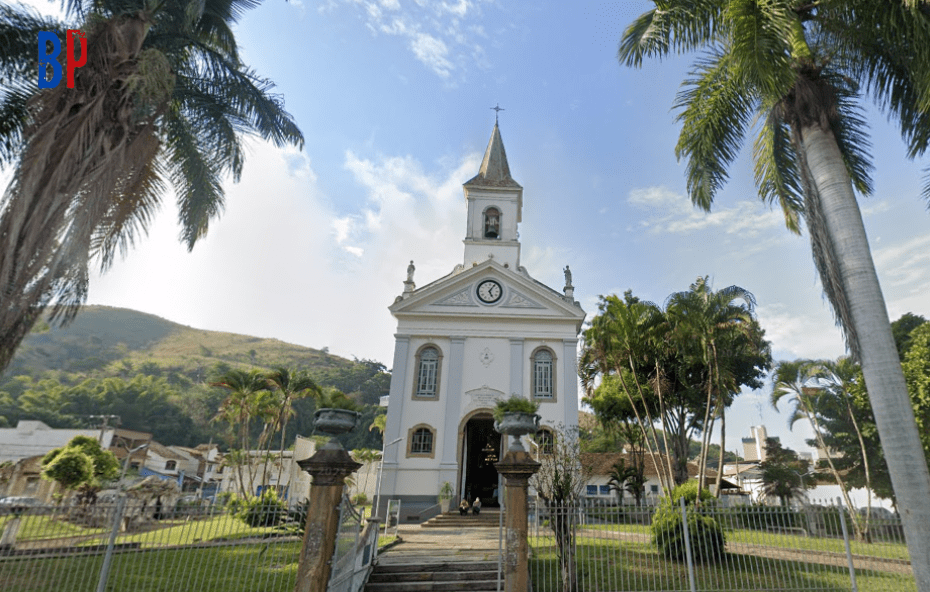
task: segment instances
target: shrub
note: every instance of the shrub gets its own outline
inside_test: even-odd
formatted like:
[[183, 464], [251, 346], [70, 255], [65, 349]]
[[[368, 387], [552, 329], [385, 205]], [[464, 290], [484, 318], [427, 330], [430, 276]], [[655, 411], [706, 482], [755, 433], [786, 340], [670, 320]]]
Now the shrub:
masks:
[[368, 499], [366, 493], [360, 492], [354, 496], [351, 500], [353, 505], [359, 506], [363, 506], [368, 504]]
[[282, 522], [287, 513], [286, 505], [278, 497], [274, 490], [268, 488], [260, 496], [247, 499], [241, 501], [241, 506], [236, 516], [251, 527], [263, 527], [274, 526]]
[[494, 418], [497, 422], [502, 421], [504, 413], [513, 412], [535, 414], [538, 410], [539, 406], [539, 402], [529, 400], [514, 394], [510, 398], [497, 401], [493, 413]]
[[[702, 563], [715, 563], [723, 558], [725, 539], [723, 529], [713, 517], [703, 515], [695, 503], [698, 497], [697, 481], [691, 481], [677, 487], [667, 496], [662, 501], [654, 516], [652, 525], [653, 541], [661, 554], [667, 558], [683, 561], [686, 557], [684, 529], [679, 499], [684, 498], [686, 503], [686, 511], [690, 545], [694, 561]], [[715, 501], [708, 490], [700, 490], [701, 505], [712, 505]]]

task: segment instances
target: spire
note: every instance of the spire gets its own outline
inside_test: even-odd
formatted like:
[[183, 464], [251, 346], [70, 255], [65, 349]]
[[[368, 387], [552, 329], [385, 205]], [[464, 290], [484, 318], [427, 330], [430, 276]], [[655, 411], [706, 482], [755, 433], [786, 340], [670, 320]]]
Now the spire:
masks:
[[506, 154], [497, 122], [496, 122], [478, 174], [466, 183], [465, 186], [476, 187], [517, 188], [522, 188], [511, 176]]

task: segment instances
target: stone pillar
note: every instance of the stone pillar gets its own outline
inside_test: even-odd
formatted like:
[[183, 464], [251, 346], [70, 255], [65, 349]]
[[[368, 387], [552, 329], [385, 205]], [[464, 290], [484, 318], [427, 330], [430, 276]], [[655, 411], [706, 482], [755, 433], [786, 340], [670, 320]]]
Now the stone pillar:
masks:
[[526, 451], [510, 449], [499, 463], [495, 464], [496, 470], [504, 477], [506, 520], [503, 566], [505, 579], [505, 592], [525, 592], [529, 591], [527, 522], [528, 510], [528, 479], [539, 470], [540, 466]]
[[344, 449], [330, 449], [322, 448], [308, 459], [297, 461], [300, 468], [310, 474], [313, 480], [311, 487], [306, 526], [299, 562], [295, 592], [325, 592], [328, 585], [331, 572], [331, 561], [334, 551], [339, 522], [339, 506], [342, 496], [345, 478], [359, 469], [362, 465], [354, 461]]

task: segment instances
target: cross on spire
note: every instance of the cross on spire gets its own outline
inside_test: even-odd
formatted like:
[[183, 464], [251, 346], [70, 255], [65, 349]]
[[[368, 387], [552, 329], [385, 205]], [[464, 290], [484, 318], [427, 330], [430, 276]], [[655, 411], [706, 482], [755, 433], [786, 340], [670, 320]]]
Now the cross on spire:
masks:
[[499, 103], [494, 107], [489, 108], [496, 111], [495, 112], [495, 122], [497, 125], [498, 121], [498, 118], [499, 112], [505, 110], [504, 108], [500, 108]]

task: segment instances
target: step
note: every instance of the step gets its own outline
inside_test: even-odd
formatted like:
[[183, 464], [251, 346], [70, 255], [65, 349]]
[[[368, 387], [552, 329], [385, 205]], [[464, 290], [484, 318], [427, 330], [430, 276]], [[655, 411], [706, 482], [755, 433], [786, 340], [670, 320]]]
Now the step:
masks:
[[365, 592], [492, 592], [496, 592], [498, 588], [498, 583], [496, 578], [489, 580], [438, 582], [434, 581], [414, 582], [368, 583], [365, 587]]
[[447, 561], [434, 563], [412, 562], [381, 564], [376, 566], [365, 588], [366, 592], [400, 592], [404, 591], [419, 592], [435, 591], [440, 592], [488, 592], [497, 590], [498, 564], [493, 561]]
[[380, 564], [376, 566], [374, 574], [412, 573], [420, 571], [439, 572], [475, 572], [492, 571], [496, 573], [498, 566], [496, 561], [473, 562], [457, 561], [454, 562], [448, 561], [447, 562], [427, 564], [419, 563], [393, 563], [388, 565]]

